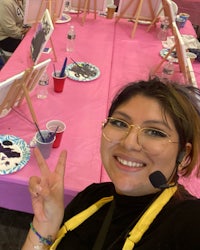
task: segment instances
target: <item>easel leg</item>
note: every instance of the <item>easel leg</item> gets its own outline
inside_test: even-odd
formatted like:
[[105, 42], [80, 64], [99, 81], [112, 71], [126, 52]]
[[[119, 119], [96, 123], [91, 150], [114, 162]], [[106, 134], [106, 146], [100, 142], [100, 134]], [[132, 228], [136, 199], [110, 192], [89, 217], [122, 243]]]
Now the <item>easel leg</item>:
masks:
[[159, 70], [162, 65], [167, 59], [172, 52], [175, 48], [175, 44], [169, 51], [167, 54], [161, 61], [157, 66], [152, 72], [152, 74], [154, 74]]
[[87, 11], [89, 7], [88, 4], [89, 6], [89, 0], [85, 0], [83, 14], [82, 22], [84, 25], [87, 13]]
[[119, 15], [116, 19], [116, 23], [117, 22], [122, 18], [123, 18], [124, 15], [128, 9], [131, 5], [132, 4], [132, 0], [130, 0], [127, 5], [124, 9]]
[[23, 83], [22, 85], [23, 89], [27, 103], [32, 117], [34, 123], [37, 124], [38, 124], [36, 116], [32, 103], [27, 89]]
[[97, 6], [97, 2], [96, 1], [98, 0], [94, 0], [94, 18], [96, 19]]
[[57, 61], [57, 57], [55, 51], [53, 42], [51, 37], [50, 36], [50, 41], [53, 53], [54, 57], [54, 61], [58, 62]]
[[135, 34], [138, 23], [138, 22], [140, 15], [143, 3], [143, 0], [140, 0], [140, 1], [137, 7], [136, 18], [134, 26], [132, 30], [131, 37], [133, 38]]
[[153, 25], [155, 25], [156, 22], [159, 16], [163, 9], [163, 7], [162, 7], [157, 14], [147, 29], [147, 32], [151, 29]]

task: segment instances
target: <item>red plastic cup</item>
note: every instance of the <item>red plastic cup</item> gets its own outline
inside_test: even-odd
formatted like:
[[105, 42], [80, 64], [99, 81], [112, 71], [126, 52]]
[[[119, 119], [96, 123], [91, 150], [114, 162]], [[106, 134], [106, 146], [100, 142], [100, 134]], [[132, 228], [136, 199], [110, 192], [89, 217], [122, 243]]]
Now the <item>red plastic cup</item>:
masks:
[[58, 70], [57, 72], [53, 72], [52, 74], [54, 86], [54, 91], [58, 93], [59, 93], [63, 92], [64, 86], [65, 81], [67, 77], [66, 72], [64, 76], [65, 77], [60, 77], [60, 73]]
[[[47, 130], [51, 132], [55, 132], [56, 131], [56, 136], [55, 140], [53, 144], [53, 148], [58, 148], [60, 145], [64, 131], [65, 131], [66, 127], [65, 123], [59, 120], [52, 120], [48, 122], [47, 122], [46, 126]], [[57, 129], [57, 131], [55, 130]]]

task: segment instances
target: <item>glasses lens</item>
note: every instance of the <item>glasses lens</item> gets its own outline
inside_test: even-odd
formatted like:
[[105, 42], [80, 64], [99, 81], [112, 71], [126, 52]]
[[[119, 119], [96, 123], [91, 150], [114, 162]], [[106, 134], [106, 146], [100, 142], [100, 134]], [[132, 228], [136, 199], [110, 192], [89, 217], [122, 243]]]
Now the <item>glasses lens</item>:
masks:
[[[167, 143], [171, 142], [171, 141], [168, 135], [163, 131], [157, 129], [151, 128], [138, 128], [136, 134], [137, 132], [138, 139], [138, 143], [142, 148], [145, 151], [149, 153], [156, 154], [160, 153], [164, 150]], [[129, 134], [130, 130], [134, 125], [130, 125], [126, 122], [122, 120], [111, 117], [107, 119], [107, 123], [104, 125], [103, 130], [103, 134], [105, 138], [106, 139], [111, 142], [119, 142], [125, 138]]]
[[128, 134], [129, 130], [129, 125], [125, 122], [121, 120], [113, 118], [108, 118], [107, 122], [104, 127], [103, 129], [103, 133], [106, 139], [108, 139], [110, 141], [117, 142], [123, 139]]
[[139, 131], [138, 136], [138, 141], [141, 146], [142, 146], [143, 150], [148, 151], [148, 152], [153, 154], [162, 152], [164, 149], [167, 143], [170, 142], [169, 137], [166, 133], [160, 130], [155, 129], [151, 128], [143, 128]]

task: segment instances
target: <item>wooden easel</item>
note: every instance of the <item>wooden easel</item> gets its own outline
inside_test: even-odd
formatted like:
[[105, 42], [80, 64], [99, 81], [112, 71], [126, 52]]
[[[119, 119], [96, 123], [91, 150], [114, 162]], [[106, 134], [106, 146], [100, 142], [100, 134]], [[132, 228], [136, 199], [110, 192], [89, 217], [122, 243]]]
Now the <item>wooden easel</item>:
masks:
[[153, 26], [154, 26], [158, 19], [162, 11], [164, 11], [164, 15], [169, 18], [169, 25], [172, 30], [172, 24], [175, 20], [175, 17], [173, 11], [172, 4], [170, 0], [162, 0], [162, 5], [160, 9], [155, 17], [149, 26], [147, 30], [148, 32], [152, 27]]
[[[87, 16], [87, 13], [91, 12], [90, 11], [90, 1], [92, 0], [84, 0], [83, 15], [82, 19], [82, 23], [84, 24]], [[94, 2], [94, 19], [96, 19], [97, 4], [97, 0], [93, 0]], [[80, 10], [82, 10], [81, 5], [81, 1], [83, 0], [79, 0], [78, 3], [78, 16], [80, 12]]]
[[[35, 86], [46, 68], [50, 61], [50, 59], [48, 59], [40, 64], [33, 66], [32, 67], [25, 70], [21, 77], [13, 81], [13, 82], [0, 106], [0, 114], [5, 110], [10, 110], [15, 107], [20, 106], [20, 105], [25, 97], [29, 109], [31, 114], [31, 116], [34, 123], [34, 124], [38, 125], [37, 117], [36, 116], [29, 93]], [[41, 65], [38, 67], [36, 66]]]
[[[34, 26], [36, 30], [36, 28], [40, 20], [40, 16], [42, 15], [42, 11], [44, 8], [45, 5], [46, 7], [49, 11], [53, 24], [55, 24], [55, 20], [56, 21], [54, 17], [54, 14], [52, 12], [52, 1], [54, 1], [55, 2], [54, 4], [56, 5], [56, 0], [42, 0], [42, 2], [39, 9], [36, 20], [35, 26]], [[55, 51], [54, 45], [51, 36], [50, 39], [49, 38], [51, 45], [54, 57], [54, 60], [57, 61], [57, 57]]]
[[29, 79], [32, 72], [32, 69], [27, 69], [21, 79], [15, 80], [14, 82], [10, 88], [3, 102], [0, 106], [0, 113], [4, 110], [9, 110], [19, 105], [22, 101], [24, 97], [25, 97], [34, 123], [38, 124], [35, 112], [30, 98], [26, 84], [26, 83]]
[[132, 16], [134, 19], [134, 25], [131, 33], [131, 37], [133, 38], [135, 34], [136, 30], [140, 20], [149, 21], [150, 21], [154, 20], [155, 16], [155, 15], [152, 4], [151, 0], [146, 0], [148, 5], [149, 10], [151, 14], [151, 17], [149, 18], [146, 17], [141, 15], [142, 8], [144, 3], [144, 0], [137, 0], [137, 4], [135, 4], [135, 1], [131, 0], [129, 0], [122, 11], [121, 11], [116, 19], [116, 23], [117, 22], [122, 18], [124, 18], [124, 16], [128, 9], [134, 4], [135, 6], [134, 10], [133, 8], [133, 12]]
[[172, 51], [176, 50], [176, 53], [178, 60], [180, 71], [181, 72], [183, 73], [185, 80], [185, 82], [190, 83], [194, 85], [196, 85], [196, 81], [195, 76], [193, 72], [192, 66], [191, 62], [189, 58], [187, 58], [186, 51], [185, 49], [183, 40], [179, 31], [177, 27], [175, 22], [172, 22], [172, 34], [174, 35], [175, 43], [166, 55], [157, 66], [153, 71], [153, 74], [155, 74], [160, 68], [164, 62], [165, 62], [172, 52]]

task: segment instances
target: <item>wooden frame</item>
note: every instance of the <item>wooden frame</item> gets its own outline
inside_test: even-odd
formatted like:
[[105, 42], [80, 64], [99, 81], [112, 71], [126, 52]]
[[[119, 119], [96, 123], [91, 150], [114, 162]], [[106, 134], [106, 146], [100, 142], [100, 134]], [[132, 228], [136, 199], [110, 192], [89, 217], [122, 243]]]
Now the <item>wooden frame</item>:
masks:
[[37, 119], [33, 108], [29, 94], [34, 88], [38, 82], [44, 72], [48, 66], [51, 60], [49, 59], [47, 60], [27, 69], [24, 71], [0, 83], [0, 118], [5, 116], [9, 114], [12, 109], [13, 108], [19, 106], [20, 106], [25, 97], [29, 107], [33, 121], [37, 124]]
[[189, 82], [190, 83], [195, 87], [198, 88], [198, 86], [194, 72], [192, 64], [190, 58], [187, 58], [187, 62], [188, 68], [187, 66]]
[[86, 19], [87, 13], [92, 12], [94, 12], [94, 17], [96, 20], [96, 14], [98, 11], [101, 12], [105, 11], [106, 7], [106, 0], [71, 0], [71, 8], [77, 10], [79, 15], [80, 10], [81, 11], [83, 11], [83, 13], [82, 22], [84, 23]]
[[177, 56], [180, 69], [180, 72], [182, 72], [184, 76], [185, 82], [192, 85], [197, 86], [196, 79], [194, 74], [193, 69], [191, 62], [191, 60], [187, 57], [186, 50], [184, 44], [184, 42], [180, 33], [175, 22], [172, 22], [172, 32], [174, 36], [175, 43], [166, 55], [161, 61], [155, 69], [153, 73], [154, 74], [157, 72], [162, 65], [167, 59], [169, 57], [173, 50], [176, 50], [176, 54]]
[[172, 25], [172, 30], [175, 40], [175, 46], [178, 59], [179, 67], [180, 67], [180, 71], [183, 73], [185, 80], [186, 83], [191, 84], [195, 86], [197, 85], [195, 76], [193, 70], [192, 64], [190, 58], [188, 57], [187, 56], [185, 47], [183, 39], [179, 31], [175, 22], [173, 22]]
[[31, 57], [34, 63], [35, 64], [36, 64], [46, 44], [50, 38], [52, 33], [54, 29], [53, 25], [48, 9], [46, 9], [40, 22], [38, 23], [36, 31], [34, 36], [31, 42], [31, 49], [30, 47], [31, 53]]
[[156, 23], [158, 18], [162, 11], [164, 11], [164, 15], [169, 18], [169, 23], [171, 30], [172, 28], [172, 23], [175, 22], [176, 17], [174, 11], [172, 3], [170, 0], [162, 0], [162, 7], [161, 5], [160, 9], [152, 22], [148, 28], [147, 31], [149, 31], [154, 24], [155, 26], [155, 22]]
[[116, 21], [118, 21], [122, 18], [133, 19], [134, 21], [135, 22], [131, 33], [131, 37], [133, 38], [135, 34], [137, 26], [141, 21], [150, 22], [150, 23], [153, 21], [159, 10], [159, 5], [160, 7], [161, 0], [134, 0], [136, 1], [131, 0], [127, 1], [128, 0], [121, 0], [118, 9]]
[[45, 9], [48, 9], [53, 23], [57, 20], [61, 18], [64, 8], [65, 1], [63, 0], [26, 0], [25, 10], [24, 19], [24, 24], [34, 24], [39, 22], [42, 18], [43, 14], [45, 11]]

